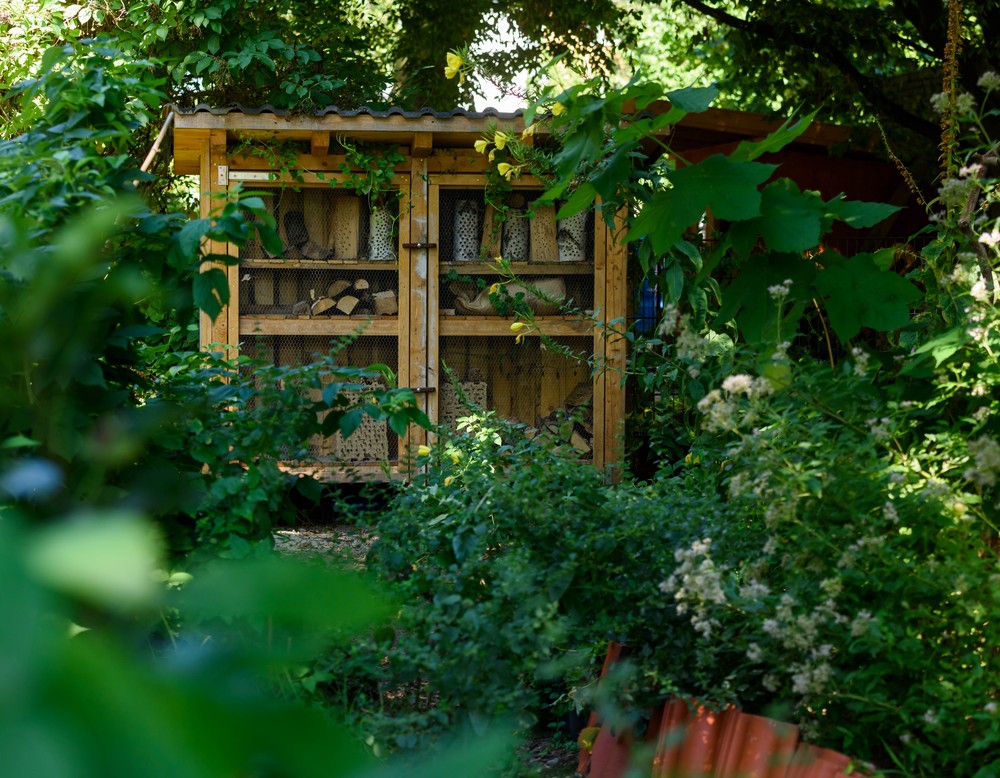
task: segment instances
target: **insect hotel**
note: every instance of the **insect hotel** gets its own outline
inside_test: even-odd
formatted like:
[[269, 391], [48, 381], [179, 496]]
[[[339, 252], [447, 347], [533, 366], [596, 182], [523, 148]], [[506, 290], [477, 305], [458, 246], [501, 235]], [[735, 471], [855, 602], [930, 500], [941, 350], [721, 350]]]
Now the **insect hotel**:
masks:
[[[233, 186], [264, 193], [284, 245], [283, 253], [272, 255], [256, 240], [242, 246], [215, 244], [208, 249], [240, 258], [227, 268], [230, 302], [218, 318], [201, 320], [201, 345], [221, 344], [278, 365], [304, 364], [345, 336], [353, 338], [337, 359], [356, 368], [381, 363], [393, 367], [400, 387], [412, 387], [420, 405], [433, 421], [453, 429], [472, 403], [553, 437], [614, 479], [620, 456], [618, 438], [624, 418], [624, 339], [607, 335], [610, 324], [626, 317], [626, 256], [601, 219], [589, 212], [557, 222], [553, 205], [534, 204], [544, 187], [527, 175], [503, 182], [474, 144], [494, 129], [520, 134], [524, 122], [518, 114], [451, 112], [356, 111], [287, 116], [268, 111], [198, 109], [174, 114], [174, 172], [201, 176], [201, 214], [206, 217]], [[404, 474], [416, 448], [434, 436], [414, 427], [402, 440], [385, 423], [367, 420], [352, 436], [313, 440], [312, 449], [322, 477], [367, 479]], [[512, 332], [516, 307], [526, 306], [534, 325]], [[315, 463], [287, 462], [289, 468], [315, 472]], [[508, 262], [516, 278], [500, 273], [499, 257]]]

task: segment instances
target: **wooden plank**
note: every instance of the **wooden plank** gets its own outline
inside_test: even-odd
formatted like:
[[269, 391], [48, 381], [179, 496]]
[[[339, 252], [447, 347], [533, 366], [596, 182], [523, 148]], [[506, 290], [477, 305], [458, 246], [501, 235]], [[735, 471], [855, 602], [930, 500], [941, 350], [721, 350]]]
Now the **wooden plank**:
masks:
[[[431, 181], [428, 174], [428, 159], [424, 158], [415, 164], [412, 180], [417, 189], [411, 202], [411, 241], [429, 244], [426, 249], [412, 250], [410, 339], [412, 374], [415, 381], [423, 381], [420, 385], [435, 390], [426, 395], [425, 411], [433, 422], [439, 419], [439, 388], [446, 379], [440, 371], [441, 349], [439, 323], [440, 299], [440, 251], [440, 187], [436, 180]], [[414, 442], [423, 439], [430, 444], [435, 436], [421, 432]]]
[[[614, 326], [618, 332], [609, 333], [607, 344], [607, 356], [609, 369], [605, 391], [605, 406], [607, 410], [605, 429], [605, 469], [611, 482], [618, 482], [621, 477], [621, 447], [620, 438], [624, 431], [625, 405], [624, 389], [622, 379], [625, 375], [627, 342], [621, 333], [624, 329], [624, 323]], [[627, 308], [627, 245], [620, 237], [624, 229], [625, 213], [619, 213], [616, 222], [622, 228], [608, 246], [607, 289], [606, 307], [608, 320], [625, 317]]]
[[[604, 470], [607, 445], [606, 422], [608, 414], [607, 403], [607, 392], [608, 372], [605, 368], [607, 357], [605, 331], [604, 327], [594, 327], [593, 350], [599, 369], [595, 371], [593, 378], [594, 396], [594, 435], [592, 443], [593, 463], [599, 472]], [[609, 245], [608, 231], [599, 210], [595, 215], [594, 292], [594, 304], [595, 314], [605, 326], [609, 319], [606, 308], [607, 294], [607, 257]]]
[[[474, 337], [504, 337], [513, 339], [517, 336], [509, 329], [514, 320], [496, 317], [474, 316], [445, 316], [440, 319], [439, 330], [441, 337], [469, 336]], [[530, 338], [537, 337], [539, 331], [549, 336], [574, 336], [589, 335], [593, 324], [589, 321], [584, 321], [568, 317], [539, 317], [534, 320], [538, 329], [526, 330], [521, 333]]]
[[360, 316], [352, 317], [342, 316], [320, 317], [280, 317], [268, 318], [261, 316], [242, 316], [239, 320], [239, 332], [240, 336], [253, 334], [274, 335], [305, 335], [335, 337], [358, 334], [369, 336], [391, 336], [395, 338], [398, 334], [400, 317], [392, 316], [378, 317]]

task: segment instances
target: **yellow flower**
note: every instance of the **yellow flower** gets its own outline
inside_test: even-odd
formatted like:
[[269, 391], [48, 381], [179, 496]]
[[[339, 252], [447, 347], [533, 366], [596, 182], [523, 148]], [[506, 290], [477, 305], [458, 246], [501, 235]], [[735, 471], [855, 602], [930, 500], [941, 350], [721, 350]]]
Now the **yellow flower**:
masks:
[[484, 139], [482, 140], [477, 140], [474, 144], [475, 150], [479, 153], [486, 153], [486, 150], [489, 145], [489, 141]]
[[426, 445], [420, 445], [417, 449], [418, 456], [426, 456], [430, 455], [431, 451], [430, 447]]
[[492, 285], [489, 289], [489, 294], [492, 295], [497, 293], [501, 287], [501, 284], [498, 282]]
[[498, 150], [503, 150], [507, 142], [511, 138], [506, 133], [499, 131], [495, 131], [494, 142]]
[[459, 75], [460, 83], [464, 81], [464, 75], [461, 70], [465, 64], [464, 59], [459, 55], [453, 52], [448, 52], [446, 56], [445, 78], [452, 79]]
[[450, 451], [449, 455], [453, 464], [458, 465], [462, 458], [461, 452], [457, 451]]
[[521, 139], [524, 140], [534, 135], [537, 125], [531, 124], [523, 130], [521, 135]]
[[522, 343], [526, 333], [521, 333], [516, 336], [515, 340], [515, 344], [518, 344]]
[[449, 487], [454, 481], [455, 480], [454, 476], [447, 476], [444, 480], [444, 485], [445, 487]]
[[520, 321], [516, 321], [510, 325], [511, 331], [516, 333], [521, 331], [528, 327], [528, 323]]
[[489, 152], [488, 159], [489, 162], [492, 163], [494, 159], [496, 151], [495, 149], [494, 149]]
[[508, 163], [499, 163], [497, 166], [497, 171], [508, 180], [511, 180], [513, 176], [519, 173], [520, 167], [518, 166], [514, 166]]
[[556, 101], [551, 108], [551, 113], [555, 116], [559, 116], [563, 114], [565, 110], [565, 106], [560, 102]]

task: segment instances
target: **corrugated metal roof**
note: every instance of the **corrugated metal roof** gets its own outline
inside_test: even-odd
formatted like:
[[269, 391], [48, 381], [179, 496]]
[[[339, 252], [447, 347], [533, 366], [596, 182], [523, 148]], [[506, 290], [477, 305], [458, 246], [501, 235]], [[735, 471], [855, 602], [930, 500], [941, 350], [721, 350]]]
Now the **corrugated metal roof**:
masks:
[[[398, 106], [385, 109], [377, 109], [367, 106], [363, 106], [353, 109], [343, 109], [336, 106], [330, 106], [311, 112], [309, 115], [318, 117], [332, 115], [343, 117], [370, 116], [376, 118], [399, 116], [409, 119], [418, 119], [424, 117], [433, 117], [443, 119], [460, 117], [471, 119], [510, 119], [521, 118], [525, 112], [519, 109], [513, 112], [502, 112], [494, 108], [487, 108], [481, 111], [472, 111], [460, 108], [449, 111], [440, 111], [427, 107], [416, 110], [406, 110]], [[167, 107], [179, 114], [188, 115], [207, 113], [214, 115], [226, 115], [232, 113], [240, 113], [248, 115], [258, 115], [267, 113], [278, 116], [288, 116], [303, 115], [267, 104], [260, 106], [245, 106], [238, 103], [223, 107], [212, 106], [201, 102], [192, 108], [184, 108], [173, 104]]]

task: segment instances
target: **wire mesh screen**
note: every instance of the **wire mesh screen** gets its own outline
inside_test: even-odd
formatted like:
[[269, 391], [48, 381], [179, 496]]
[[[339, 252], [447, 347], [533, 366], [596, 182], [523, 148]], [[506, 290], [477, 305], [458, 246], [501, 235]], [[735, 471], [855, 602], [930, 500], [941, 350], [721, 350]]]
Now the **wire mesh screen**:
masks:
[[[399, 359], [397, 338], [389, 336], [364, 336], [339, 342], [324, 337], [276, 335], [245, 335], [242, 339], [241, 353], [265, 365], [293, 367], [308, 365], [316, 361], [319, 355], [335, 351], [334, 364], [353, 367], [362, 367], [379, 363], [395, 367]], [[345, 438], [339, 433], [330, 436], [314, 435], [305, 443], [309, 458], [317, 463], [335, 465], [380, 464], [398, 460], [399, 439], [384, 420], [377, 421], [366, 415], [357, 430]], [[337, 381], [360, 385], [359, 390], [345, 390], [344, 395], [351, 404], [359, 403], [367, 391], [387, 388], [380, 377], [362, 378], [329, 375], [321, 377], [319, 384], [303, 387], [304, 395], [315, 401], [320, 399], [324, 385]], [[286, 451], [282, 453], [284, 461], [296, 461], [296, 452]], [[247, 367], [243, 371], [265, 375], [255, 367]]]
[[297, 261], [354, 260], [395, 261], [398, 256], [398, 200], [380, 209], [371, 209], [365, 200], [350, 192], [324, 185], [312, 188], [268, 187], [259, 189], [269, 212], [274, 218], [284, 249], [280, 254], [270, 254], [257, 239], [250, 241], [241, 248], [240, 258], [251, 260], [283, 259]]
[[565, 220], [555, 220], [556, 206], [535, 203], [541, 190], [518, 190], [510, 193], [502, 203], [486, 203], [482, 189], [441, 189], [439, 201], [439, 255], [442, 262], [482, 261], [502, 257], [513, 262], [594, 262], [594, 233], [593, 212], [585, 211]]
[[362, 269], [319, 263], [313, 265], [288, 267], [279, 262], [244, 264], [240, 271], [239, 311], [242, 315], [251, 314], [260, 318], [297, 316], [314, 318], [318, 317], [369, 316], [394, 317], [398, 311], [399, 278], [396, 268], [383, 270], [366, 267]]
[[512, 282], [495, 275], [464, 275], [459, 272], [451, 272], [441, 277], [440, 307], [443, 316], [496, 316], [511, 317], [516, 311], [530, 312], [537, 316], [590, 315], [594, 308], [594, 283], [592, 275], [522, 275]]
[[483, 337], [464, 336], [441, 338], [441, 376], [452, 375], [453, 383], [443, 379], [438, 402], [440, 423], [455, 429], [457, 420], [473, 413], [461, 396], [476, 405], [495, 410], [500, 416], [538, 430], [540, 434], [551, 436], [560, 444], [571, 445], [585, 458], [591, 458], [594, 432], [593, 381], [588, 360], [592, 355], [593, 339], [589, 337], [527, 338], [518, 345], [513, 337]]

